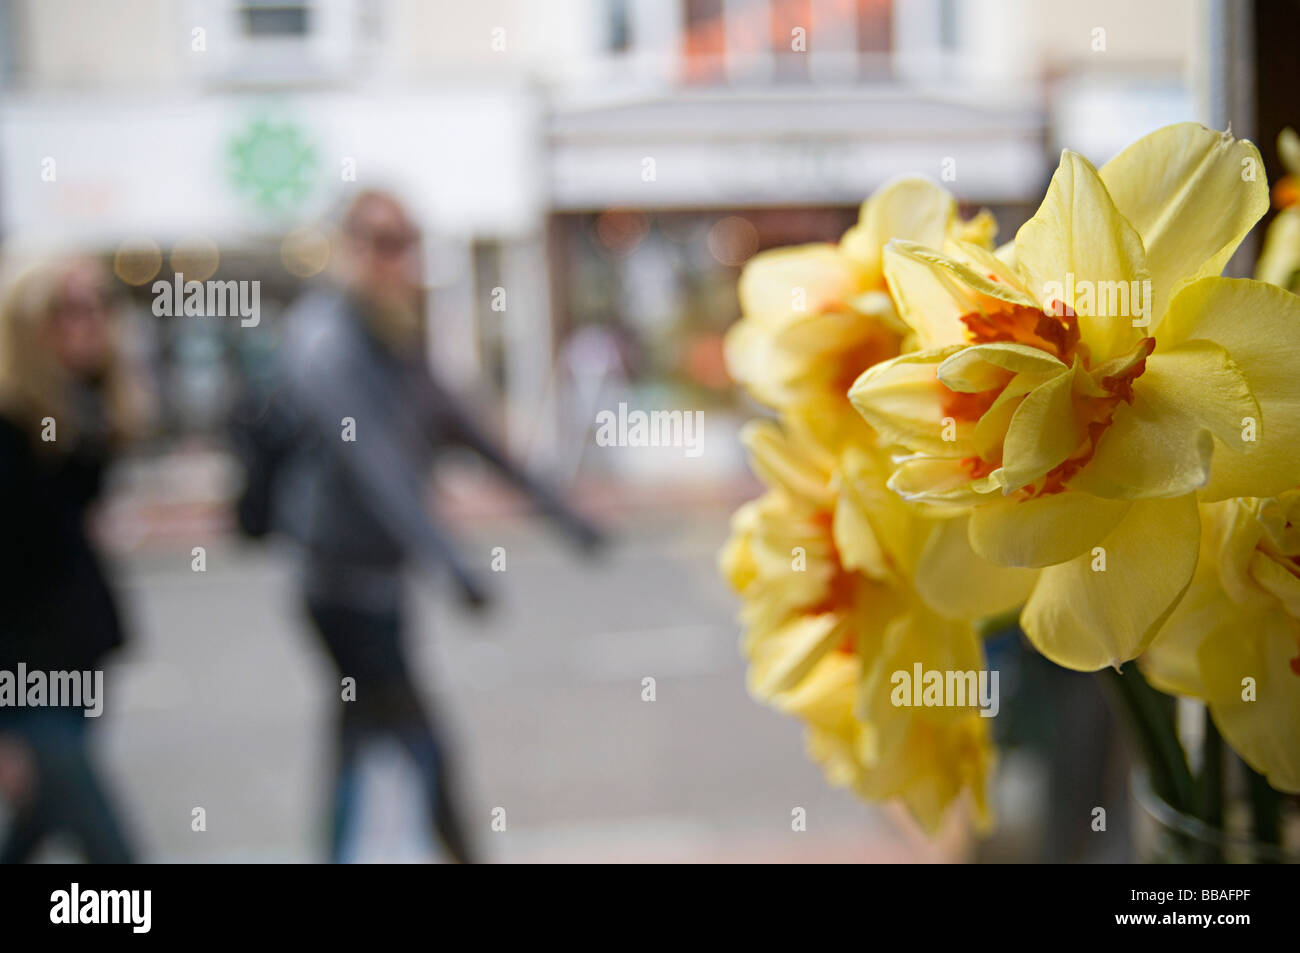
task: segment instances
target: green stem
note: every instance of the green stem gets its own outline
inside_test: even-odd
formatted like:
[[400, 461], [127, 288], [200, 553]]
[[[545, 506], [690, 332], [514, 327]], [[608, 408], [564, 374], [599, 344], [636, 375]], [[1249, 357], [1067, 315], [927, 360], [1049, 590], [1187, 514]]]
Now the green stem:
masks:
[[1129, 663], [1122, 672], [1104, 668], [1098, 674], [1112, 704], [1120, 713], [1146, 764], [1154, 792], [1174, 808], [1187, 813], [1194, 811], [1194, 783], [1177, 737], [1174, 721], [1174, 700], [1154, 690], [1141, 674], [1136, 663]]
[[1268, 784], [1266, 778], [1243, 763], [1246, 772], [1249, 794], [1252, 807], [1253, 829], [1254, 839], [1260, 843], [1272, 845], [1281, 845], [1280, 794]]

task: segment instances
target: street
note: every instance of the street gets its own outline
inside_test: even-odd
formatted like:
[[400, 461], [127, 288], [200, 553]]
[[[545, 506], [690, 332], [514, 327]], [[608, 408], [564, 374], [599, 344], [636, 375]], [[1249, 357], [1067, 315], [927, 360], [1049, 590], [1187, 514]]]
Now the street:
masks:
[[[799, 725], [752, 702], [746, 695], [731, 596], [717, 574], [714, 556], [727, 531], [724, 511], [633, 519], [615, 528], [615, 543], [587, 562], [535, 523], [500, 519], [462, 535], [464, 553], [479, 560], [498, 600], [477, 616], [455, 606], [441, 579], [418, 587], [418, 618], [408, 641], [426, 696], [454, 739], [464, 799], [481, 854], [494, 861], [875, 860], [940, 857], [890, 809], [867, 806], [828, 786], [804, 756]], [[169, 861], [309, 861], [323, 859], [331, 732], [341, 692], [297, 611], [289, 550], [224, 539], [194, 540], [207, 548], [207, 572], [192, 572], [189, 544], [133, 556], [118, 574], [136, 637], [128, 655], [109, 671], [99, 754], [147, 859]], [[369, 764], [358, 860], [434, 860], [409, 770], [394, 749], [378, 746]], [[505, 572], [486, 571], [497, 546], [505, 548]], [[792, 831], [792, 811], [805, 808], [807, 831]], [[647, 678], [654, 678], [654, 701], [643, 700]]]

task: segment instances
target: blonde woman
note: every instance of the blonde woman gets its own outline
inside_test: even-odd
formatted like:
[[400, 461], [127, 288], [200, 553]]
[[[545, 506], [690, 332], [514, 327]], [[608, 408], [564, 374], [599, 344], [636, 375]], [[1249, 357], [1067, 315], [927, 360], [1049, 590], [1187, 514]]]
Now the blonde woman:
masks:
[[[131, 382], [119, 356], [117, 319], [109, 305], [105, 274], [92, 260], [70, 260], [29, 270], [10, 285], [0, 308], [0, 527], [0, 672], [70, 672], [97, 672], [107, 654], [124, 642], [114, 597], [86, 528], [87, 512], [98, 496], [107, 462], [135, 429]], [[132, 856], [122, 829], [87, 756], [86, 731], [96, 719], [85, 717], [86, 707], [48, 705], [0, 708], [0, 750], [7, 751], [11, 821], [0, 849], [0, 862], [27, 860], [50, 834], [72, 834], [90, 862], [127, 862]]]

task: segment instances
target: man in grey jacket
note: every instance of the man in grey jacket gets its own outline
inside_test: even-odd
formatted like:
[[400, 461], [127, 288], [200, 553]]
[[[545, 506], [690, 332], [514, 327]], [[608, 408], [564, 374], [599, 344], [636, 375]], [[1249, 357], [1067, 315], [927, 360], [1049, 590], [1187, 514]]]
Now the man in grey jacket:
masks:
[[[381, 734], [397, 738], [421, 770], [436, 832], [453, 858], [467, 863], [473, 856], [450, 781], [447, 753], [411, 679], [403, 648], [403, 569], [412, 565], [446, 567], [469, 604], [482, 605], [487, 595], [427, 509], [428, 477], [439, 452], [454, 445], [470, 448], [482, 456], [586, 549], [599, 541], [599, 532], [506, 458], [430, 374], [424, 357], [419, 312], [419, 237], [399, 201], [383, 192], [362, 192], [350, 203], [340, 228], [338, 289], [309, 292], [289, 310], [282, 348], [281, 396], [273, 404], [282, 443], [292, 444], [307, 476], [296, 499], [304, 554], [303, 585], [308, 615], [341, 677], [355, 678], [355, 700], [342, 705], [331, 856], [339, 860], [355, 819], [359, 754], [364, 741]], [[250, 468], [250, 487], [265, 478]]]

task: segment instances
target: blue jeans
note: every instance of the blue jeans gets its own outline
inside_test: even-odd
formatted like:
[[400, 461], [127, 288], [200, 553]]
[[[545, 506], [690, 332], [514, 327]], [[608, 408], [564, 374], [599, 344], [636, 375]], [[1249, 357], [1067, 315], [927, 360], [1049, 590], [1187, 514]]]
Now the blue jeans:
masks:
[[467, 834], [455, 804], [447, 754], [410, 676], [401, 637], [402, 621], [399, 612], [380, 613], [308, 600], [308, 612], [340, 676], [355, 678], [356, 699], [341, 702], [331, 843], [331, 861], [340, 861], [347, 843], [350, 823], [356, 820], [360, 757], [364, 743], [380, 736], [396, 740], [411, 758], [421, 777], [434, 830], [450, 854], [462, 864], [473, 860]]
[[88, 721], [81, 708], [0, 708], [0, 734], [17, 738], [30, 754], [35, 768], [35, 789], [25, 802], [15, 805], [11, 827], [0, 850], [0, 863], [19, 863], [29, 859], [48, 836], [59, 833], [71, 834], [78, 842], [88, 863], [131, 863], [133, 855], [109, 798], [90, 761], [87, 748]]

